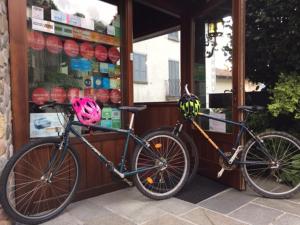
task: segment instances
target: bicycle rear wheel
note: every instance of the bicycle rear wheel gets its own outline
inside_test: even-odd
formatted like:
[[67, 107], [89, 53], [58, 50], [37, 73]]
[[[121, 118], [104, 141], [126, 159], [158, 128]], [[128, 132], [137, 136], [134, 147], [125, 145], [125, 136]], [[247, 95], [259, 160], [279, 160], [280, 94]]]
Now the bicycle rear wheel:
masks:
[[[176, 194], [184, 185], [188, 177], [189, 167], [189, 154], [181, 140], [168, 131], [155, 131], [145, 136], [144, 140], [149, 143], [149, 150], [143, 147], [139, 146], [135, 149], [132, 160], [132, 170], [144, 170], [134, 175], [133, 180], [136, 186], [142, 193], [150, 198], [159, 200], [168, 198]], [[145, 168], [152, 168], [152, 169], [145, 170]]]
[[300, 182], [300, 142], [294, 137], [284, 132], [266, 132], [258, 135], [259, 139], [261, 140], [265, 150], [253, 139], [247, 143], [242, 154], [242, 161], [248, 161], [249, 163], [243, 165], [242, 170], [244, 177], [248, 184], [254, 191], [263, 196], [271, 198], [289, 198], [299, 190]]
[[0, 181], [0, 185], [2, 192], [0, 199], [3, 207], [7, 214], [16, 221], [27, 224], [35, 224], [44, 222], [54, 217], [64, 210], [64, 209], [71, 201], [78, 186], [80, 166], [77, 154], [72, 148], [68, 147], [63, 161], [59, 163], [62, 156], [62, 151], [58, 150], [60, 140], [51, 138], [47, 138], [42, 140], [25, 146], [12, 157], [4, 168]]

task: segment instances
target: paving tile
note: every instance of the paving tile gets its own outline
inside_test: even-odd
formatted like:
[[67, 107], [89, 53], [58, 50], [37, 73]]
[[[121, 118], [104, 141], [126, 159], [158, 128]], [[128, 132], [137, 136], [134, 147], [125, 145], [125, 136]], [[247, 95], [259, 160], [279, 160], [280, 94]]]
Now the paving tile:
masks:
[[79, 220], [84, 222], [91, 219], [95, 218], [99, 216], [103, 216], [111, 212], [103, 207], [92, 203], [86, 200], [83, 201], [80, 201], [72, 204], [68, 206], [68, 207], [66, 210], [70, 215]]
[[245, 204], [257, 198], [257, 196], [243, 191], [239, 191], [234, 189], [231, 189], [213, 197], [198, 203], [198, 205], [224, 214], [227, 214], [231, 212]]
[[199, 207], [195, 204], [194, 204], [181, 200], [177, 198], [172, 198], [168, 199], [154, 202], [154, 206], [158, 207], [163, 210], [169, 212], [169, 213], [177, 215], [185, 213], [194, 208]]
[[121, 202], [117, 202], [114, 204], [105, 205], [104, 207], [107, 208], [115, 213], [130, 219], [136, 223], [141, 223], [157, 217], [166, 214], [166, 211], [163, 210], [150, 203], [133, 200], [129, 200]]
[[205, 225], [244, 225], [248, 223], [244, 223], [233, 218], [231, 218], [222, 214], [218, 213], [199, 207], [199, 208], [193, 210], [182, 216], [181, 217], [194, 223], [194, 224]]
[[128, 188], [123, 190], [122, 190], [111, 193], [94, 198], [88, 199], [87, 201], [100, 207], [103, 207], [115, 213], [131, 220], [136, 223], [141, 223], [165, 214], [167, 212], [163, 210], [156, 206], [157, 201], [152, 200], [144, 196], [135, 188]]
[[134, 223], [128, 219], [127, 219], [116, 214], [111, 212], [108, 212], [104, 215], [95, 217], [92, 219], [88, 220], [83, 224], [86, 225], [134, 225]]
[[290, 213], [295, 214], [300, 216], [300, 204], [298, 203], [293, 202], [289, 200], [277, 199], [257, 198], [254, 202], [262, 205], [276, 209]]
[[44, 223], [42, 224], [45, 225], [83, 225], [83, 222], [74, 217], [70, 214], [66, 212], [63, 213], [57, 217], [51, 220]]
[[283, 214], [284, 213], [278, 210], [265, 207], [255, 204], [250, 203], [246, 205], [237, 210], [230, 214], [229, 215], [234, 218], [247, 222], [251, 224], [260, 225], [266, 225], [276, 220], [277, 217]]
[[95, 197], [87, 199], [87, 201], [88, 201], [101, 206], [114, 203], [117, 202], [121, 202], [129, 200], [135, 200], [145, 202], [152, 202], [154, 201], [150, 199], [143, 195], [134, 187], [129, 187], [131, 188], [127, 188], [113, 192], [102, 195]]
[[297, 193], [297, 194], [290, 199], [289, 200], [296, 203], [300, 204], [300, 192]]
[[144, 225], [191, 225], [193, 224], [187, 221], [174, 216], [175, 215], [167, 214], [162, 216], [155, 219], [151, 220], [145, 223], [142, 224]]
[[294, 215], [288, 214], [286, 214], [284, 215], [277, 220], [273, 222], [272, 221], [272, 225], [299, 225], [300, 223], [300, 217]]

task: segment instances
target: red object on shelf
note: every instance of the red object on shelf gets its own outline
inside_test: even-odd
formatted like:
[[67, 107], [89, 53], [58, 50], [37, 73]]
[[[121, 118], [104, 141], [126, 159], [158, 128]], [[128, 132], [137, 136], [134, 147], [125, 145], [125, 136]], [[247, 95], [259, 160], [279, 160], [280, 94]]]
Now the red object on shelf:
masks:
[[94, 99], [93, 90], [92, 88], [85, 88], [84, 91], [84, 97], [88, 97]]
[[79, 97], [80, 91], [78, 88], [70, 88], [68, 91], [68, 98], [71, 103], [71, 100], [76, 97]]
[[106, 89], [99, 89], [98, 91], [97, 89], [96, 95], [96, 99], [100, 101], [102, 103], [107, 103], [109, 101], [110, 97], [109, 91]]
[[28, 41], [29, 45], [33, 50], [40, 51], [44, 49], [45, 45], [45, 39], [42, 33], [34, 31], [30, 31], [32, 32], [28, 32]]
[[40, 87], [35, 89], [34, 89], [32, 93], [32, 100], [35, 104], [40, 105], [44, 104], [47, 100], [48, 102], [50, 98], [49, 92], [45, 89]]
[[61, 39], [53, 35], [51, 35], [47, 37], [46, 42], [46, 46], [48, 51], [54, 54], [57, 54], [61, 52], [63, 48], [63, 45]]
[[77, 42], [73, 40], [69, 39], [70, 40], [66, 40], [64, 44], [64, 50], [67, 55], [71, 57], [75, 57], [77, 56], [79, 52], [79, 48]]
[[108, 56], [107, 48], [102, 45], [97, 45], [95, 49], [95, 56], [97, 60], [102, 61], [106, 61]]
[[108, 52], [108, 56], [112, 63], [116, 63], [120, 58], [120, 54], [119, 50], [115, 47], [111, 47]]
[[65, 88], [59, 87], [55, 87], [51, 89], [51, 95], [50, 93], [51, 99], [51, 100], [56, 101], [58, 103], [64, 103], [64, 102], [66, 98], [66, 93], [64, 89]]
[[121, 92], [117, 89], [113, 89], [112, 91], [111, 89], [110, 95], [110, 99], [112, 103], [119, 103], [121, 100]]
[[94, 50], [92, 45], [88, 42], [83, 42], [80, 46], [80, 52], [81, 56], [87, 59], [92, 59], [94, 56]]

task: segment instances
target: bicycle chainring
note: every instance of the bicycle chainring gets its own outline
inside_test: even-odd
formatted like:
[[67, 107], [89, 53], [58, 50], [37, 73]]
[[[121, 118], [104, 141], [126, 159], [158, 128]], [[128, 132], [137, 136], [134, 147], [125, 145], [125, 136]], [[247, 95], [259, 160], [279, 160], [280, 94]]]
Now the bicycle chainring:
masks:
[[[220, 155], [219, 158], [219, 165], [226, 170], [232, 170], [236, 168], [237, 166], [238, 165], [234, 164], [229, 165], [227, 161]], [[232, 153], [230, 152], [226, 152], [224, 153], [229, 159], [232, 155]]]

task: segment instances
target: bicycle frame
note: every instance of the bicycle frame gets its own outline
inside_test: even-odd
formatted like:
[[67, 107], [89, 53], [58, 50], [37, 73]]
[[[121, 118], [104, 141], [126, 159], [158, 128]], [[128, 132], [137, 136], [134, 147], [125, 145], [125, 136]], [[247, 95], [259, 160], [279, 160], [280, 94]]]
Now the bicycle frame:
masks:
[[[129, 140], [132, 139], [137, 143], [148, 150], [151, 153], [159, 160], [160, 160], [158, 156], [157, 157], [149, 147], [150, 145], [142, 139], [134, 134], [132, 127], [132, 121], [128, 130], [125, 129], [109, 128], [98, 126], [97, 125], [89, 126], [83, 124], [77, 121], [74, 121], [74, 116], [73, 114], [69, 116], [69, 120], [66, 126], [64, 134], [62, 135], [63, 139], [61, 145], [61, 149], [62, 147], [65, 154], [69, 143], [69, 136], [71, 131], [74, 135], [78, 138], [89, 148], [106, 167], [110, 170], [115, 173], [122, 178], [133, 175], [149, 170], [161, 167], [161, 165], [158, 165], [150, 167], [140, 168], [136, 170], [132, 171], [125, 171], [125, 159], [128, 152], [128, 148]], [[123, 134], [126, 138], [124, 147], [120, 163], [120, 169], [116, 168], [111, 161], [110, 161], [100, 152], [84, 137], [75, 130], [74, 126], [79, 126], [89, 128], [91, 128], [96, 131], [111, 132], [115, 132]], [[65, 155], [63, 153], [62, 162]]]
[[192, 122], [192, 123], [197, 129], [206, 139], [214, 148], [225, 160], [231, 164], [233, 163], [236, 164], [266, 164], [261, 162], [247, 161], [240, 161], [235, 159], [235, 158], [242, 149], [239, 150], [239, 146], [241, 142], [242, 135], [246, 132], [247, 133], [260, 145], [261, 149], [266, 155], [272, 159], [272, 157], [265, 148], [262, 142], [246, 125], [246, 121], [249, 114], [247, 114], [246, 119], [242, 122], [236, 122], [229, 120], [217, 118], [213, 116], [206, 114], [202, 113], [198, 113], [198, 116], [218, 121], [236, 126], [240, 128], [234, 144], [233, 147], [236, 151], [231, 159], [225, 155], [223, 150], [220, 148], [218, 146], [209, 136], [199, 125], [193, 118], [188, 119]]

